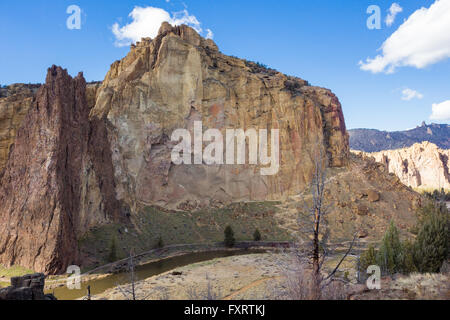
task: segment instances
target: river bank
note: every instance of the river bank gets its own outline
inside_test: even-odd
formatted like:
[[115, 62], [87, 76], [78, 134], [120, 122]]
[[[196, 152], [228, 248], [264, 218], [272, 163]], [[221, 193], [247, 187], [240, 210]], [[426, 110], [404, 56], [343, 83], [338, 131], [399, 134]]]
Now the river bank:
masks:
[[[140, 280], [155, 275], [180, 267], [221, 257], [235, 256], [266, 252], [272, 250], [289, 247], [290, 244], [286, 242], [240, 242], [233, 248], [225, 248], [222, 244], [208, 245], [197, 245], [175, 246], [154, 250], [133, 257], [136, 274]], [[47, 278], [46, 292], [54, 294], [57, 298], [70, 300], [77, 299], [86, 295], [88, 286], [90, 286], [92, 294], [97, 294], [116, 286], [125, 284], [131, 282], [128, 275], [130, 259], [125, 259], [115, 263], [103, 266], [94, 270], [89, 271], [81, 276], [81, 290], [69, 290], [66, 286], [67, 276], [56, 276]]]

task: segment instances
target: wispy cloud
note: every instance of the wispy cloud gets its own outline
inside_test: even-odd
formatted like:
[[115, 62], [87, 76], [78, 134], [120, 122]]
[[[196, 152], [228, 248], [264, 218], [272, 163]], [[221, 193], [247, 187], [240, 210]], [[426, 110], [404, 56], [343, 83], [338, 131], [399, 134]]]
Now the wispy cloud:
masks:
[[382, 54], [378, 55], [374, 58], [369, 58], [364, 62], [360, 60], [360, 68], [365, 71], [369, 71], [373, 73], [393, 73], [398, 67], [410, 66], [421, 69], [446, 59], [450, 57], [450, 0], [437, 0], [428, 8], [422, 8], [414, 12], [383, 44], [381, 48]]
[[432, 115], [430, 116], [430, 120], [441, 121], [445, 121], [450, 120], [450, 100], [448, 100], [443, 102], [435, 104], [432, 105]]
[[415, 90], [408, 88], [407, 88], [402, 91], [402, 100], [407, 101], [409, 101], [413, 99], [421, 99], [425, 96], [419, 92]]
[[385, 22], [387, 26], [391, 26], [395, 21], [397, 15], [403, 11], [403, 8], [397, 3], [393, 3], [388, 11], [389, 12], [386, 18]]
[[[163, 9], [149, 6], [150, 7], [142, 7], [136, 6], [128, 16], [133, 20], [129, 23], [121, 27], [117, 22], [112, 27], [112, 31], [116, 38], [115, 45], [120, 47], [127, 46], [140, 40], [144, 37], [148, 37], [155, 38], [162, 23], [164, 22], [168, 22], [173, 25], [178, 25], [185, 24], [190, 26], [200, 33], [204, 32], [202, 31], [201, 24], [195, 16], [190, 14], [186, 9], [182, 11], [176, 12], [171, 14]], [[213, 34], [211, 30], [207, 28], [207, 37], [212, 38]]]

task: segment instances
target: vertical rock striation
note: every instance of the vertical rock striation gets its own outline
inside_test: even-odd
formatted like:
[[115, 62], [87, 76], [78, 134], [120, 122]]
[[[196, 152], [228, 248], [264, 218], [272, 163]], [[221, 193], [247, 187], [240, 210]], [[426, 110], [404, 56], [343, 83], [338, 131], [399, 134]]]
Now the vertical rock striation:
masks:
[[16, 84], [0, 90], [0, 172], [2, 171], [8, 159], [10, 148], [13, 144], [18, 130], [22, 124], [23, 120], [32, 104], [34, 95], [37, 89], [35, 85], [28, 86], [23, 84]]
[[[185, 26], [174, 27], [164, 22], [156, 39], [145, 39], [133, 46], [125, 58], [113, 64], [98, 93], [97, 103], [91, 113], [91, 119], [104, 119], [108, 124], [108, 136], [111, 143], [117, 197], [133, 209], [140, 204], [157, 205], [177, 209], [188, 207], [208, 207], [213, 204], [239, 201], [279, 199], [302, 190], [311, 179], [312, 171], [311, 151], [316, 146], [326, 149], [332, 166], [345, 166], [348, 159], [348, 138], [341, 106], [336, 96], [329, 90], [311, 86], [306, 81], [285, 75], [251, 62], [221, 54], [212, 40], [203, 39], [192, 28]], [[261, 176], [256, 166], [208, 166], [204, 165], [188, 166], [174, 166], [171, 162], [170, 153], [173, 146], [170, 138], [174, 130], [182, 128], [192, 130], [194, 121], [202, 121], [204, 132], [208, 129], [218, 129], [225, 135], [225, 129], [280, 129], [280, 170], [277, 176]]]
[[[1, 176], [0, 193], [0, 263], [7, 265], [21, 265], [46, 273], [64, 272], [68, 265], [77, 262], [78, 258], [77, 240], [81, 231], [105, 219], [103, 211], [96, 215], [93, 207], [84, 215], [85, 203], [92, 203], [92, 198], [101, 198], [102, 190], [99, 189], [97, 197], [95, 187], [99, 185], [99, 180], [88, 178], [95, 175], [95, 164], [103, 161], [103, 156], [91, 151], [94, 161], [89, 157], [88, 144], [104, 143], [95, 136], [90, 138], [90, 132], [98, 129], [91, 129], [88, 118], [89, 110], [86, 98], [86, 83], [81, 73], [73, 80], [65, 70], [55, 66], [48, 70], [46, 82], [39, 90], [35, 99], [18, 132], [7, 163]], [[103, 201], [99, 200], [98, 207], [104, 207]]]

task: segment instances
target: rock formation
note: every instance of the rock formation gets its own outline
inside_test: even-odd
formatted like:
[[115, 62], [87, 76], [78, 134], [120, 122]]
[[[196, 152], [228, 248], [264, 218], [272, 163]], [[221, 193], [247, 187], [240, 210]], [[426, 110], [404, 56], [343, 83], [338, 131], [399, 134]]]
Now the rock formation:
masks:
[[[18, 130], [22, 124], [24, 118], [31, 106], [38, 90], [41, 85], [37, 84], [28, 85], [26, 84], [15, 84], [0, 89], [0, 171], [4, 168], [8, 159], [10, 148], [14, 143], [16, 136]], [[86, 98], [90, 110], [95, 104], [97, 91], [101, 84], [101, 82], [94, 82], [86, 84]]]
[[0, 95], [0, 172], [6, 164], [11, 146], [14, 142], [18, 130], [33, 101], [33, 97], [36, 91], [34, 87], [29, 87], [25, 85], [14, 85], [0, 90], [3, 90]]
[[[107, 163], [108, 145], [102, 135], [104, 128], [100, 125], [91, 128], [88, 118], [89, 110], [86, 98], [86, 83], [81, 73], [74, 80], [68, 75], [66, 70], [54, 66], [48, 70], [46, 82], [38, 91], [37, 96], [19, 129], [6, 166], [0, 177], [0, 263], [8, 266], [16, 264], [47, 273], [64, 272], [69, 264], [76, 263], [78, 259], [77, 238], [90, 227], [115, 216], [118, 207], [109, 196], [111, 179], [106, 176], [112, 175]], [[98, 146], [89, 153], [87, 148], [90, 144]]]
[[376, 161], [385, 165], [390, 173], [396, 174], [404, 184], [414, 188], [433, 189], [450, 189], [450, 179], [449, 164], [450, 150], [444, 150], [440, 149], [434, 144], [428, 142], [424, 142], [420, 144], [416, 144], [409, 148], [394, 150], [390, 150], [374, 153], [362, 153], [368, 157], [373, 157]]
[[[81, 73], [74, 80], [60, 67], [49, 68], [46, 82], [35, 95], [29, 94], [16, 100], [0, 100], [0, 110], [14, 110], [1, 119], [7, 119], [5, 127], [0, 129], [0, 140], [7, 136], [8, 156], [3, 152], [4, 168], [0, 174], [0, 263], [9, 266], [15, 264], [49, 274], [65, 272], [68, 265], [80, 262], [78, 242], [84, 234], [93, 228], [114, 223], [122, 223], [138, 232], [142, 207], [157, 206], [175, 214], [181, 210], [192, 211], [225, 205], [233, 202], [283, 200], [303, 192], [311, 181], [315, 150], [320, 149], [327, 154], [333, 176], [329, 195], [337, 204], [330, 216], [337, 227], [333, 237], [343, 239], [354, 232], [355, 221], [366, 226], [370, 233], [360, 232], [364, 237], [375, 238], [394, 217], [404, 223], [400, 227], [404, 230], [413, 225], [412, 204], [418, 204], [417, 195], [407, 190], [397, 179], [380, 170], [376, 163], [363, 163], [360, 159], [350, 161], [348, 138], [341, 106], [336, 96], [329, 90], [311, 86], [306, 81], [285, 75], [257, 64], [222, 54], [212, 40], [203, 39], [192, 29], [186, 26], [173, 27], [164, 22], [156, 39], [145, 39], [133, 46], [126, 58], [113, 63], [103, 82], [87, 86]], [[204, 130], [215, 128], [224, 133], [226, 129], [280, 129], [280, 170], [276, 176], [261, 176], [260, 165], [173, 165], [170, 152], [175, 144], [170, 137], [176, 128], [192, 131], [195, 121], [202, 121]], [[288, 228], [290, 219], [295, 222], [298, 210], [295, 206], [278, 218]], [[391, 213], [392, 205], [391, 201], [398, 203], [398, 212]], [[354, 195], [356, 191], [369, 190], [358, 199]]]
[[[312, 168], [310, 153], [316, 144], [327, 149], [331, 166], [344, 166], [348, 158], [348, 138], [341, 106], [335, 95], [328, 90], [310, 86], [304, 80], [286, 76], [274, 70], [265, 69], [253, 63], [221, 54], [212, 40], [204, 40], [193, 29], [186, 26], [173, 27], [164, 22], [156, 39], [146, 39], [132, 47], [130, 53], [123, 59], [114, 63], [99, 90], [97, 102], [91, 113], [91, 119], [102, 119], [107, 122], [108, 134], [112, 147], [118, 199], [127, 203], [132, 211], [139, 203], [154, 204], [175, 209], [184, 207], [186, 203], [195, 203], [198, 208], [210, 206], [213, 202], [224, 203], [237, 201], [277, 199], [301, 191], [311, 178]], [[173, 131], [180, 128], [192, 129], [194, 121], [203, 121], [203, 130], [214, 128], [224, 133], [226, 129], [279, 129], [281, 163], [279, 175], [262, 177], [254, 166], [174, 166], [170, 157], [173, 144], [170, 139]]]
[[11, 300], [17, 301], [18, 300], [57, 300], [52, 294], [44, 294], [45, 280], [45, 275], [38, 273], [39, 274], [28, 275], [21, 277], [17, 277], [11, 278], [11, 286], [6, 288], [0, 289], [0, 301]]

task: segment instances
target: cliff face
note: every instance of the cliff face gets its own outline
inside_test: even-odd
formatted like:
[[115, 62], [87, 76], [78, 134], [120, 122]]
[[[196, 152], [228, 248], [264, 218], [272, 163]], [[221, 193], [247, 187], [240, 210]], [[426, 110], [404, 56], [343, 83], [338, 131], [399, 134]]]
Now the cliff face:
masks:
[[376, 161], [382, 163], [388, 168], [389, 172], [397, 175], [404, 184], [414, 188], [435, 189], [442, 189], [440, 188], [450, 189], [450, 181], [449, 164], [450, 150], [444, 150], [440, 149], [434, 144], [428, 142], [424, 142], [420, 144], [416, 144], [409, 148], [395, 150], [391, 150], [374, 153], [362, 153], [366, 156], [375, 158]]
[[14, 142], [17, 132], [21, 125], [23, 120], [29, 109], [32, 103], [36, 88], [23, 85], [17, 85], [2, 89], [0, 89], [0, 95], [0, 172], [6, 164], [11, 146]]
[[[18, 129], [20, 128], [26, 115], [32, 104], [37, 92], [41, 85], [39, 84], [15, 84], [0, 89], [0, 171], [4, 168], [7, 162], [10, 150], [10, 148], [14, 143]], [[102, 83], [96, 82], [86, 84], [86, 97], [89, 109], [92, 109], [95, 104], [97, 91], [101, 84]]]
[[[113, 152], [113, 161], [118, 198], [126, 202], [132, 209], [141, 203], [154, 204], [177, 209], [207, 207], [214, 203], [224, 203], [235, 201], [277, 199], [302, 190], [311, 177], [312, 166], [310, 152], [316, 146], [327, 149], [331, 166], [344, 166], [348, 159], [348, 139], [340, 103], [334, 94], [325, 89], [309, 86], [306, 81], [290, 77], [243, 60], [221, 54], [214, 42], [202, 38], [192, 29], [186, 26], [173, 27], [165, 22], [155, 40], [146, 39], [131, 48], [130, 52], [124, 59], [113, 64], [99, 91], [96, 106], [91, 112], [91, 119], [101, 119], [108, 123], [108, 134]], [[203, 121], [203, 131], [210, 129], [218, 129], [225, 135], [225, 129], [280, 129], [280, 170], [277, 176], [262, 176], [254, 165], [241, 166], [172, 165], [170, 154], [174, 143], [169, 140], [174, 130], [184, 128], [192, 132], [194, 121]]]
[[[3, 169], [0, 174], [0, 263], [8, 266], [16, 264], [45, 273], [64, 273], [68, 265], [79, 262], [78, 241], [84, 233], [94, 227], [135, 217], [142, 206], [157, 205], [171, 209], [193, 210], [242, 201], [281, 199], [304, 190], [312, 175], [314, 149], [321, 148], [327, 153], [331, 167], [347, 166], [349, 156], [348, 138], [340, 102], [329, 90], [311, 86], [304, 80], [287, 76], [254, 63], [223, 55], [212, 41], [203, 39], [192, 29], [186, 26], [174, 27], [164, 23], [159, 34], [154, 40], [147, 39], [133, 47], [124, 59], [113, 64], [103, 83], [87, 86], [82, 74], [73, 79], [60, 67], [49, 68], [46, 82], [35, 95], [32, 91], [23, 96], [9, 96], [0, 100], [0, 110], [11, 110], [3, 119], [0, 139], [4, 139], [10, 151], [2, 153]], [[191, 131], [196, 121], [203, 122], [203, 130], [218, 129], [225, 135], [226, 129], [280, 129], [280, 169], [277, 175], [261, 176], [260, 165], [173, 165], [170, 153], [175, 144], [170, 138], [174, 130], [184, 128]]]
[[[81, 73], [74, 80], [68, 75], [66, 70], [54, 66], [48, 70], [46, 82], [39, 90], [18, 132], [10, 152], [8, 161], [0, 178], [0, 263], [8, 266], [17, 264], [48, 273], [64, 272], [69, 264], [76, 263], [78, 258], [77, 241], [79, 234], [91, 226], [106, 220], [104, 209], [109, 202], [102, 197], [108, 192], [102, 192], [107, 186], [108, 181], [95, 181], [96, 176], [103, 176], [108, 169], [106, 165], [96, 172], [96, 168], [101, 166], [102, 156], [88, 150], [88, 146], [106, 142], [100, 140], [94, 141], [96, 136], [101, 136], [101, 127], [92, 129], [88, 120], [89, 109], [86, 98], [86, 83]], [[107, 212], [113, 215], [114, 211]]]

